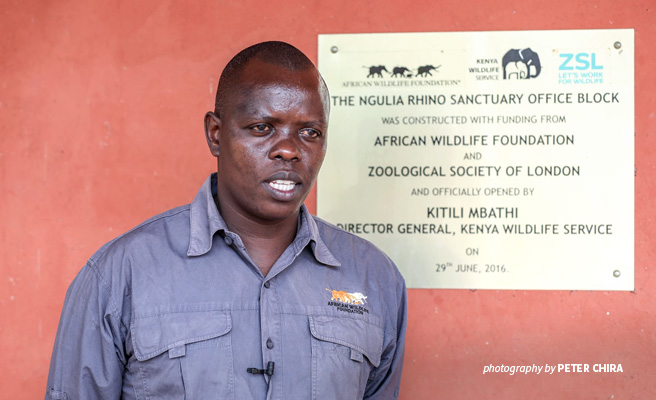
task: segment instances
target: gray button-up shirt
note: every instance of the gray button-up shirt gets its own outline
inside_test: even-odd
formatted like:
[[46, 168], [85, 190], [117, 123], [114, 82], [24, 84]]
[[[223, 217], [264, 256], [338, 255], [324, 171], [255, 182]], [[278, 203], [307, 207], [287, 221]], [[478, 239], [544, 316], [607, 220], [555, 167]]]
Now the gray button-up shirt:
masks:
[[46, 398], [53, 399], [299, 399], [392, 399], [398, 397], [406, 326], [406, 294], [404, 281], [391, 260], [370, 243], [311, 215], [302, 207], [296, 236], [265, 278], [249, 256], [239, 236], [227, 228], [213, 200], [213, 176], [207, 180], [192, 203], [160, 214], [107, 244], [93, 255], [68, 289], [51, 361]]

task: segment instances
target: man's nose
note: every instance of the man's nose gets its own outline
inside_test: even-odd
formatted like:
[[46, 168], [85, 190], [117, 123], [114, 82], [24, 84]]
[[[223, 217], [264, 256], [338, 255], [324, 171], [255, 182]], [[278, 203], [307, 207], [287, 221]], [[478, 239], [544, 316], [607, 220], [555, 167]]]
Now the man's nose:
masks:
[[269, 152], [269, 158], [274, 159], [288, 161], [300, 161], [299, 140], [297, 133], [293, 132], [285, 132], [278, 135], [275, 139], [276, 140]]

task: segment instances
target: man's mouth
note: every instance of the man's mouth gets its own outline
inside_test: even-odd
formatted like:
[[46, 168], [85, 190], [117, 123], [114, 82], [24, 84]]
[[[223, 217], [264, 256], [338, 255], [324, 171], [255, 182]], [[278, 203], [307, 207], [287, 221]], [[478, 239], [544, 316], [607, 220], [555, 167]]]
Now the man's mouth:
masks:
[[268, 184], [271, 188], [278, 191], [287, 192], [294, 190], [296, 184], [294, 181], [288, 180], [272, 180], [274, 181], [269, 181]]
[[296, 198], [301, 193], [302, 181], [301, 177], [297, 173], [290, 171], [280, 171], [273, 174], [264, 182], [266, 188], [275, 200], [286, 202]]

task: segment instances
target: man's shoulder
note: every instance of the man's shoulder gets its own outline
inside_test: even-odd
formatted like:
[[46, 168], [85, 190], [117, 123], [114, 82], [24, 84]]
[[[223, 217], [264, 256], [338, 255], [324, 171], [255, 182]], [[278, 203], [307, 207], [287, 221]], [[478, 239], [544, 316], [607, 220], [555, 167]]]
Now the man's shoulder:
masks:
[[367, 240], [329, 222], [315, 215], [311, 215], [318, 228], [319, 232], [322, 237], [329, 236], [338, 238], [342, 240], [352, 240], [367, 246], [376, 246]]
[[380, 249], [374, 244], [368, 240], [345, 230], [319, 217], [311, 215], [315, 222], [321, 238], [326, 246], [338, 257], [348, 255], [357, 258], [361, 258], [366, 257], [381, 262], [385, 262], [397, 269], [391, 259]]
[[190, 205], [186, 204], [166, 211], [149, 218], [138, 225], [106, 243], [90, 257], [89, 263], [94, 264], [109, 254], [117, 252], [125, 253], [134, 250], [142, 249], [150, 244], [158, 246], [164, 241], [188, 239], [189, 235], [189, 219]]

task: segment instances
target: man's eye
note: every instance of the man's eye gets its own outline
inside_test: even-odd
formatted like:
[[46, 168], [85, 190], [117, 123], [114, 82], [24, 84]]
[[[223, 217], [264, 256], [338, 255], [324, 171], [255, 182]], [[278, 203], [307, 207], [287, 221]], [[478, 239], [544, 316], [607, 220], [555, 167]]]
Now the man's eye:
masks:
[[269, 125], [265, 124], [256, 124], [249, 127], [250, 130], [255, 132], [258, 133], [268, 133], [271, 131], [271, 127]]
[[304, 136], [311, 138], [317, 138], [321, 136], [321, 132], [315, 129], [310, 128], [307, 128], [300, 130], [299, 133]]

